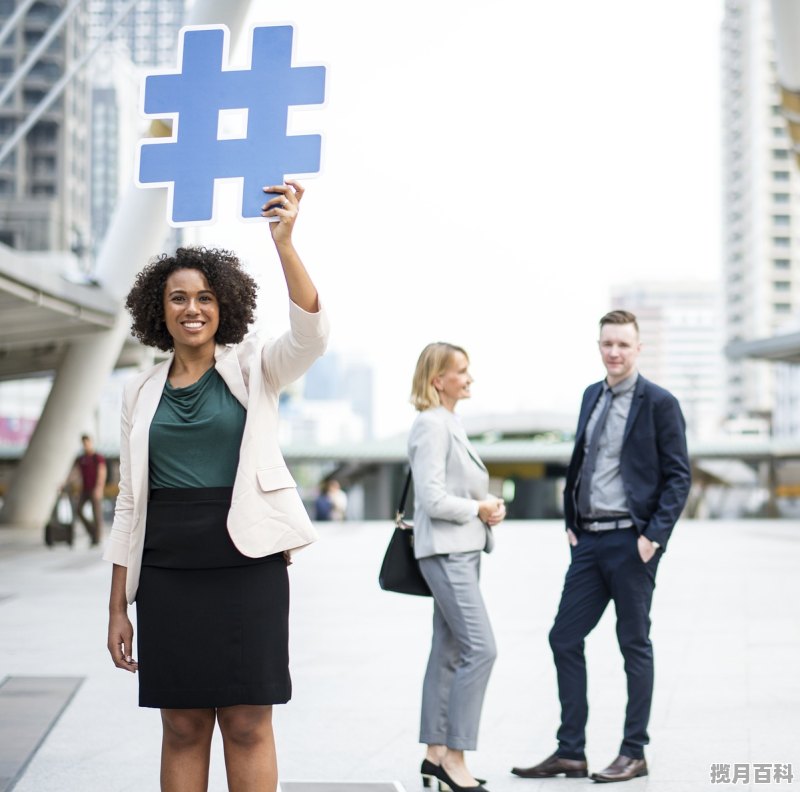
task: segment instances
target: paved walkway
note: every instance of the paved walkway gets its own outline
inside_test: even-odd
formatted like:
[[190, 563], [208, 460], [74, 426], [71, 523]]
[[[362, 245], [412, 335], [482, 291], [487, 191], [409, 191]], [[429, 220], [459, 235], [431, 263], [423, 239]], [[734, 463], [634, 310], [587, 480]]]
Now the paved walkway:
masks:
[[[651, 776], [627, 783], [630, 792], [691, 792], [713, 789], [800, 789], [800, 523], [792, 521], [686, 522], [680, 524], [661, 566], [652, 617], [658, 675], [648, 755]], [[295, 699], [274, 713], [282, 781], [341, 781], [343, 791], [362, 781], [397, 781], [409, 791], [421, 789], [417, 771], [423, 753], [416, 741], [420, 690], [430, 634], [430, 601], [380, 592], [375, 578], [390, 529], [389, 523], [324, 524], [322, 541], [299, 554], [292, 568], [292, 665]], [[71, 550], [63, 545], [48, 549], [14, 531], [0, 530], [0, 678], [30, 676], [84, 679], [14, 787], [15, 792], [143, 792], [158, 790], [159, 713], [136, 707], [136, 679], [113, 668], [105, 649], [107, 590], [110, 570], [82, 535]], [[479, 750], [468, 758], [475, 773], [488, 778], [491, 792], [569, 791], [595, 787], [587, 780], [526, 781], [509, 776], [510, 766], [537, 763], [554, 749], [558, 709], [554, 672], [546, 637], [556, 608], [568, 554], [561, 526], [554, 522], [513, 522], [497, 529], [497, 550], [483, 562], [483, 584], [500, 651], [487, 694]], [[591, 711], [587, 737], [590, 769], [600, 769], [616, 755], [624, 712], [624, 678], [610, 612], [587, 642]], [[751, 783], [715, 784], [710, 780], [711, 764], [739, 765]], [[766, 764], [792, 764], [793, 781], [761, 783]], [[215, 742], [210, 790], [226, 790], [220, 745]], [[0, 719], [0, 747], [20, 726]]]

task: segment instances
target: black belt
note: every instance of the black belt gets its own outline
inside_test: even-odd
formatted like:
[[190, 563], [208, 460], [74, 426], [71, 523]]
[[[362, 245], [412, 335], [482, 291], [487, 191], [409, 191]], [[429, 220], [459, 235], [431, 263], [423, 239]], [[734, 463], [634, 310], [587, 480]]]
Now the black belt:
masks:
[[635, 524], [631, 518], [626, 515], [621, 517], [600, 517], [593, 520], [590, 519], [581, 521], [581, 529], [590, 532], [599, 532], [620, 529], [626, 529], [634, 527]]

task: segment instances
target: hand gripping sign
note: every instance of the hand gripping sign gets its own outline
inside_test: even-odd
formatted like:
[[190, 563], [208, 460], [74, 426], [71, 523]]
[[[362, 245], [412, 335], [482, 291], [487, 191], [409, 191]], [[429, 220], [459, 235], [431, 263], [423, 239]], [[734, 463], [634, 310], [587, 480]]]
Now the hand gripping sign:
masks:
[[[143, 114], [172, 120], [172, 137], [142, 139], [137, 154], [138, 187], [165, 187], [169, 190], [168, 221], [173, 227], [213, 222], [215, 179], [242, 178], [242, 218], [260, 218], [265, 198], [263, 186], [282, 184], [287, 174], [307, 176], [320, 171], [321, 136], [287, 134], [289, 107], [323, 104], [325, 92], [325, 66], [292, 67], [293, 28], [289, 25], [256, 27], [253, 31], [251, 64], [246, 70], [227, 69], [229, 32], [223, 25], [184, 27], [180, 33], [178, 71], [147, 76], [143, 94]], [[224, 128], [234, 118], [241, 123], [235, 135]]]

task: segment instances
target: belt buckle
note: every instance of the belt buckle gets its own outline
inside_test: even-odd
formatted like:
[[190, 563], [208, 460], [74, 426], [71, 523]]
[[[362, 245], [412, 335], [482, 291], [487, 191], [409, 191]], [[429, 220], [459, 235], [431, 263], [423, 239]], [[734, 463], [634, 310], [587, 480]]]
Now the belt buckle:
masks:
[[597, 533], [610, 531], [620, 528], [620, 523], [625, 522], [628, 518], [618, 518], [613, 520], [601, 521], [597, 520], [584, 523], [584, 530]]

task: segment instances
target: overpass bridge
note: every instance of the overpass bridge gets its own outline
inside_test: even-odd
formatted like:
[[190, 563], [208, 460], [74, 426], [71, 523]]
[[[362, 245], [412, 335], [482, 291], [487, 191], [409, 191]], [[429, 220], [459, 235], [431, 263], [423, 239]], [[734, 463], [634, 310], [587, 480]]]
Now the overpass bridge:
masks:
[[[800, 440], [782, 441], [769, 438], [723, 437], [712, 441], [689, 441], [689, 449], [693, 472], [693, 491], [688, 508], [691, 515], [698, 513], [710, 488], [743, 489], [764, 492], [762, 514], [769, 516], [780, 516], [779, 499], [800, 497]], [[561, 509], [561, 486], [573, 448], [573, 440], [509, 439], [487, 440], [471, 435], [474, 445], [487, 467], [498, 495], [507, 487], [514, 500], [509, 505], [509, 517], [525, 519], [559, 517]], [[358, 487], [363, 498], [363, 516], [368, 519], [387, 518], [399, 497], [407, 467], [406, 436], [399, 435], [385, 440], [338, 445], [290, 444], [283, 447], [284, 458], [294, 470], [315, 469], [337, 478], [346, 487]], [[302, 473], [298, 479], [309, 488], [314, 482], [303, 482]]]
[[[733, 497], [743, 503], [747, 495], [762, 493], [761, 514], [779, 516], [780, 498], [800, 498], [800, 441], [785, 442], [764, 438], [731, 438], [689, 443], [694, 485], [688, 513], [699, 514], [705, 494], [714, 492], [717, 501]], [[360, 504], [352, 513], [356, 519], [387, 519], [397, 502], [407, 469], [406, 436], [401, 434], [386, 439], [331, 445], [292, 443], [282, 445], [283, 454], [297, 481], [301, 494], [310, 510], [321, 478], [331, 476], [337, 478], [345, 488], [356, 495], [355, 502]], [[484, 435], [470, 432], [473, 443], [487, 466], [495, 491], [509, 499], [509, 516], [518, 519], [559, 518], [561, 510], [561, 488], [573, 447], [573, 439], [563, 433], [558, 439], [496, 437], [490, 433]], [[23, 454], [23, 448], [9, 454], [0, 454], [0, 496], [11, 490], [7, 485]], [[118, 457], [105, 448], [110, 474], [106, 494], [112, 500], [116, 495]], [[519, 429], [519, 422], [511, 415], [505, 417]]]
[[[289, 463], [332, 462], [369, 464], [374, 463], [404, 463], [406, 459], [406, 439], [403, 435], [387, 439], [339, 445], [290, 444], [283, 447], [284, 456]], [[783, 441], [770, 438], [745, 438], [731, 437], [713, 441], [689, 442], [689, 450], [692, 460], [736, 460], [752, 465], [785, 461], [800, 460], [800, 440]], [[473, 438], [473, 444], [484, 462], [493, 464], [508, 463], [552, 464], [567, 467], [574, 441], [509, 440], [485, 441]]]

